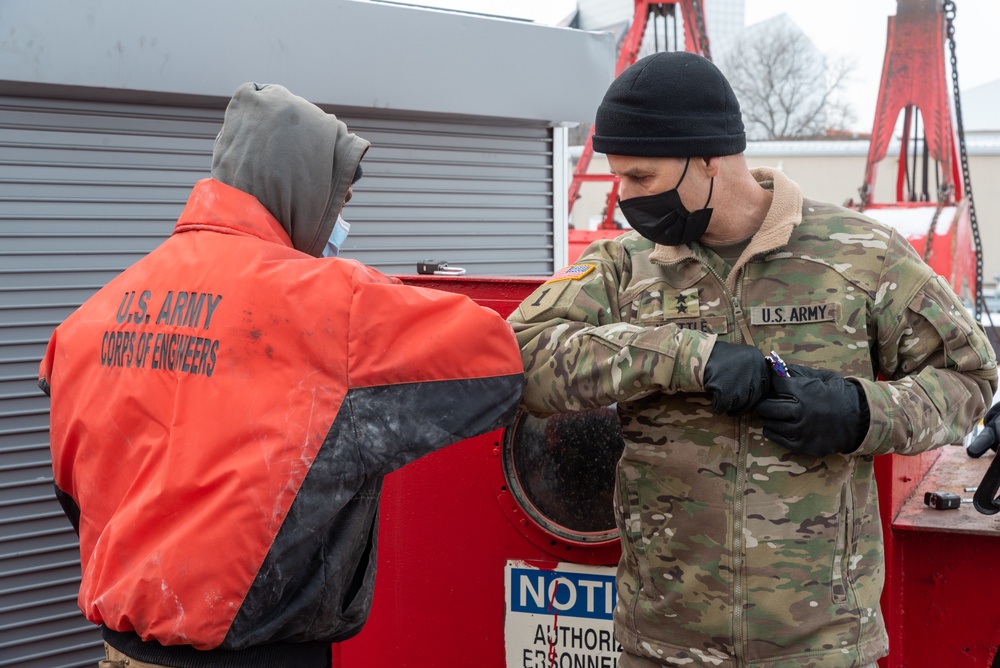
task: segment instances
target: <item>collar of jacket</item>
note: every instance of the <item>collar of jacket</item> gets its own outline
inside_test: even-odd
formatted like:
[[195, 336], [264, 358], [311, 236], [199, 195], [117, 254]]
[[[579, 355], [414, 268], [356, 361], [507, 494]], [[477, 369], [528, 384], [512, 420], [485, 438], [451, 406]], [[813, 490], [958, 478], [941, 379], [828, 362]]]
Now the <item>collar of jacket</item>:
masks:
[[292, 247], [292, 242], [280, 223], [254, 196], [211, 178], [207, 178], [197, 182], [192, 191], [174, 229], [174, 234], [197, 230], [212, 231], [228, 234], [255, 237], [262, 240]]
[[[766, 167], [751, 169], [751, 174], [762, 188], [772, 190], [774, 194], [771, 205], [761, 225], [731, 270], [726, 282], [729, 289], [735, 291], [737, 279], [741, 268], [753, 257], [775, 250], [787, 244], [793, 228], [801, 222], [803, 198], [799, 186], [779, 170]], [[687, 258], [698, 258], [690, 246], [668, 246], [657, 244], [650, 256], [651, 261], [667, 264], [671, 264]]]

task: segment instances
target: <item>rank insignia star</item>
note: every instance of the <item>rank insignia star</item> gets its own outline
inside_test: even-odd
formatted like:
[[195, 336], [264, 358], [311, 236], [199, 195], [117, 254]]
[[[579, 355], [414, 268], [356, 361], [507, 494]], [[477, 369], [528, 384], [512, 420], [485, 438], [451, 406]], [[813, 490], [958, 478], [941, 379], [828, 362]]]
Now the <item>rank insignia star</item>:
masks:
[[665, 308], [669, 315], [676, 316], [685, 316], [695, 317], [700, 315], [700, 304], [698, 290], [697, 288], [688, 288], [676, 294], [672, 299], [668, 298], [665, 299]]

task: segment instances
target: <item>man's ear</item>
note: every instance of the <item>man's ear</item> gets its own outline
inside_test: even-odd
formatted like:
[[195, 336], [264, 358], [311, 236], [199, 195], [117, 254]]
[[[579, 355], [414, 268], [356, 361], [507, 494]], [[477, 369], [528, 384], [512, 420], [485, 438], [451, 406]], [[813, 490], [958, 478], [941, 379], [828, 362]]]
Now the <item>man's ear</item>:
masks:
[[721, 165], [722, 157], [712, 157], [710, 158], [698, 158], [699, 161], [703, 167], [706, 176], [713, 178], [718, 175], [721, 169]]

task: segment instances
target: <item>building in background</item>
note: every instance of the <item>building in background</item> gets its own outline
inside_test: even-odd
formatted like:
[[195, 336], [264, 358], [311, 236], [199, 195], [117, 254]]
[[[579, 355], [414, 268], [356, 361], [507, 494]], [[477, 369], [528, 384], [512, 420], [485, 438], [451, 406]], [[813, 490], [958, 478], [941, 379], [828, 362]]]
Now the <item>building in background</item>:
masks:
[[1000, 83], [1000, 79], [977, 86], [962, 92], [962, 103], [964, 128], [967, 133], [978, 135], [984, 135], [994, 133], [1000, 134]]
[[633, 0], [577, 0], [578, 12], [574, 27], [583, 30], [596, 30], [612, 32], [620, 39], [624, 34], [632, 20], [635, 6]]
[[[634, 17], [635, 5], [634, 0], [578, 0], [578, 13], [574, 27], [584, 30], [611, 31], [620, 40], [624, 35]], [[722, 47], [733, 39], [744, 29], [745, 13], [745, 0], [703, 0], [706, 16], [706, 24], [713, 53], [717, 44]], [[663, 50], [664, 43], [668, 44], [671, 50], [676, 50], [674, 44], [682, 44], [685, 38], [682, 20], [668, 18], [651, 21], [640, 50], [639, 58], [655, 52], [659, 40], [659, 50]]]
[[724, 49], [745, 29], [745, 0], [705, 0], [706, 10], [706, 21], [712, 50], [714, 58], [716, 49]]

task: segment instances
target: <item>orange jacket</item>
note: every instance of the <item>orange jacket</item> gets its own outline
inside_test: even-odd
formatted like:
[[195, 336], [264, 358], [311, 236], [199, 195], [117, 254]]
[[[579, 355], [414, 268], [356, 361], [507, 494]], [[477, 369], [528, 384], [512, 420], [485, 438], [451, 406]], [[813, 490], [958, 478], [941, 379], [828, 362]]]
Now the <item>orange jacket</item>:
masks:
[[55, 483], [71, 514], [78, 508], [82, 571], [79, 605], [90, 621], [161, 644], [237, 650], [279, 642], [337, 641], [358, 633], [368, 613], [374, 581], [378, 499], [383, 475], [439, 447], [500, 427], [516, 410], [524, 380], [520, 354], [509, 326], [495, 313], [460, 295], [406, 286], [352, 260], [314, 258], [295, 250], [281, 226], [254, 197], [208, 178], [196, 186], [170, 238], [92, 297], [55, 330], [40, 368], [40, 383], [51, 395], [51, 445]]

